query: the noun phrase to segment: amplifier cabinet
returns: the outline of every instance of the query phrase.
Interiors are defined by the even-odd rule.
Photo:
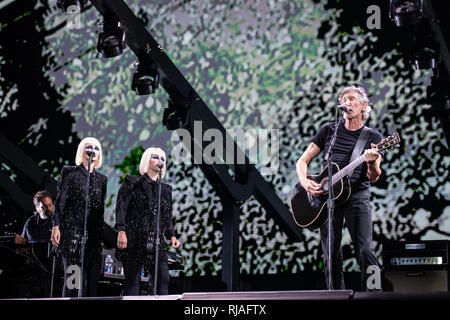
[[[450,286],[449,267],[449,240],[429,240],[425,241],[410,242],[406,241],[388,242],[383,244],[383,264],[385,271],[385,278],[392,283],[393,292],[425,292],[448,291]]]

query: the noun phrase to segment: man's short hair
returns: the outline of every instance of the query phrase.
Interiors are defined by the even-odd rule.
[[[51,193],[46,190],[43,190],[36,192],[33,198],[33,202],[35,207],[37,207],[43,198],[48,197],[50,197],[52,200],[53,202],[53,197]]]
[[[369,102],[368,96],[367,96],[366,92],[362,86],[358,84],[351,84],[353,85],[349,85],[342,88],[339,93],[338,98],[339,103],[341,103],[341,100],[344,94],[351,91],[356,92],[358,93],[361,105],[367,103],[368,105],[366,109],[363,113],[362,116],[362,120],[364,121],[368,119],[370,114],[372,110],[372,107],[368,104]]]

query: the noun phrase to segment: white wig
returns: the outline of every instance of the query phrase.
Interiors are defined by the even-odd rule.
[[[85,145],[87,144],[91,144],[99,147],[100,150],[98,159],[95,163],[95,168],[99,168],[101,167],[103,158],[102,153],[102,147],[100,143],[96,138],[90,137],[86,137],[79,143],[76,155],[75,161],[76,165],[79,165],[83,163],[83,157],[85,150]]]
[[[359,96],[360,100],[360,103],[364,105],[367,103],[367,106],[365,110],[363,111],[362,116],[362,120],[364,121],[368,119],[370,114],[372,110],[372,108],[368,103],[369,102],[368,97],[363,87],[358,85],[349,85],[351,86],[346,86],[342,88],[339,94],[339,98],[338,99],[340,104],[342,98],[345,93],[350,92],[357,92]]]
[[[151,148],[146,149],[143,155],[142,155],[139,167],[139,171],[142,176],[148,172],[149,165],[152,155],[156,155],[162,157],[165,159],[163,169],[162,167],[161,177],[164,178],[166,170],[166,165],[167,159],[166,154],[162,149],[153,147],[149,147]]]

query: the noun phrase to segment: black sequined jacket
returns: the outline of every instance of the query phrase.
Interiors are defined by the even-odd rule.
[[[59,226],[61,236],[59,249],[62,256],[68,258],[73,258],[70,250],[72,240],[83,235],[84,228],[85,208],[85,192],[88,172],[82,164],[78,166],[64,166],[57,187],[57,192],[55,200],[55,210],[52,218],[53,222],[53,226]],[[89,261],[97,264],[100,263],[101,253],[101,234],[103,229],[105,201],[107,186],[107,177],[95,170],[91,173],[89,192],[87,230],[88,228],[88,240],[86,244],[86,257]]]
[[[154,181],[146,174],[139,177],[133,176],[127,176],[119,191],[116,206],[116,222],[115,229],[118,231],[125,231],[127,238],[127,248],[123,250],[116,250],[116,257],[123,262],[129,259],[137,262],[144,263],[148,262],[149,252],[145,247],[149,238],[153,238],[156,231],[156,219],[158,192],[158,183]],[[166,251],[164,236],[168,239],[175,236],[172,219],[172,188],[167,184],[161,182],[160,241],[160,249],[161,258],[164,258]]]

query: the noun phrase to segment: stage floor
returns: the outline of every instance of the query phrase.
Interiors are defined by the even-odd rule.
[[[416,292],[412,293],[394,292],[356,292],[352,290],[336,290],[332,291],[326,290],[307,290],[303,291],[247,291],[225,292],[188,292],[181,294],[167,295],[129,296],[94,297],[74,298],[26,298],[4,299],[7,300],[239,300],[319,300],[450,300],[450,292]]]

